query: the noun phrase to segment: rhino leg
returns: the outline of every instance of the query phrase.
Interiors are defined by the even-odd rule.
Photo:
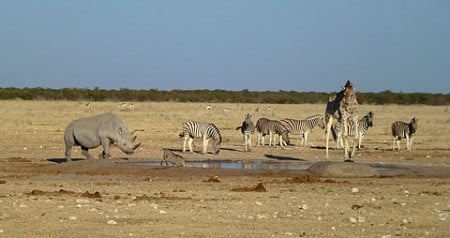
[[[67,162],[71,161],[71,151],[72,145],[66,145],[65,157]]]
[[[89,154],[88,149],[89,148],[83,147],[82,146],[82,151],[81,151],[84,156],[89,160],[93,159],[91,158],[93,157]]]
[[[103,150],[103,154],[102,154],[104,159],[107,158],[107,159],[111,158],[110,152],[110,148],[111,142],[109,139],[103,139],[102,142]]]

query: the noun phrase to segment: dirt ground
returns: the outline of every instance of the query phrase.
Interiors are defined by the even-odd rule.
[[[323,131],[317,128],[311,133],[309,146],[301,146],[298,137],[293,139],[288,149],[267,146],[254,147],[251,153],[242,152],[242,137],[234,128],[240,125],[246,112],[260,106],[262,112],[254,113],[254,123],[261,115],[275,118],[294,117],[289,114],[296,110],[304,113],[297,118],[303,118],[314,113],[323,113],[324,105],[248,105],[214,104],[215,112],[204,112],[204,104],[159,103],[136,103],[134,111],[118,111],[116,102],[97,103],[90,107],[78,102],[0,101],[1,128],[0,149],[0,237],[386,237],[447,237],[450,232],[450,135],[450,119],[446,107],[404,106],[373,106],[361,105],[361,112],[375,111],[375,127],[370,129],[364,141],[364,148],[356,153],[355,162],[383,166],[402,166],[411,169],[401,174],[366,178],[362,177],[326,177],[299,170],[264,170],[209,168],[170,168],[148,167],[131,163],[137,161],[161,161],[163,148],[169,148],[180,154],[182,142],[177,136],[183,121],[194,117],[202,119],[213,118],[223,133],[224,139],[220,155],[192,153],[182,154],[188,162],[202,160],[261,161],[275,163],[312,163],[325,160]],[[133,155],[127,156],[113,147],[113,160],[80,160],[67,163],[63,162],[64,146],[62,138],[65,126],[72,120],[84,116],[97,114],[106,111],[116,112],[131,129],[141,129],[138,139],[144,144]],[[419,117],[419,129],[412,151],[392,151],[392,141],[389,135],[389,124],[398,118],[405,121],[413,116]],[[343,151],[331,149],[329,161],[342,161]],[[78,148],[73,156],[82,158]],[[101,148],[92,151],[93,156],[101,152]],[[195,151],[201,149],[199,140]],[[194,112],[186,114],[182,110]]]

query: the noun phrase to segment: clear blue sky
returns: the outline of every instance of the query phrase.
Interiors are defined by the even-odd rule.
[[[450,0],[378,0],[374,1],[356,0],[313,0],[309,1],[295,0],[216,0],[164,0],[158,1],[122,0],[0,0],[0,87],[91,88],[118,89],[122,88],[171,90],[176,89],[211,89],[265,91],[284,90],[330,92],[335,91],[350,78],[359,92],[374,92],[380,91],[450,93]]]

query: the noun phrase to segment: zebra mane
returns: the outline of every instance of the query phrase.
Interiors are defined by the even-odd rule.
[[[213,123],[209,123],[210,126],[214,128],[217,132],[219,132],[219,131],[218,127],[214,124]],[[217,139],[219,139],[218,142],[221,143],[222,141],[222,137],[220,133],[218,133],[217,134],[219,138]],[[216,138],[214,137],[211,138],[214,140],[216,140]]]
[[[318,114],[316,115],[310,116],[304,119],[307,120],[312,120],[317,118],[321,118],[322,116]]]

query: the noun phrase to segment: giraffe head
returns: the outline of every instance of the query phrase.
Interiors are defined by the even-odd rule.
[[[347,100],[353,93],[353,85],[350,80],[348,80],[345,85],[344,89],[345,99]]]

